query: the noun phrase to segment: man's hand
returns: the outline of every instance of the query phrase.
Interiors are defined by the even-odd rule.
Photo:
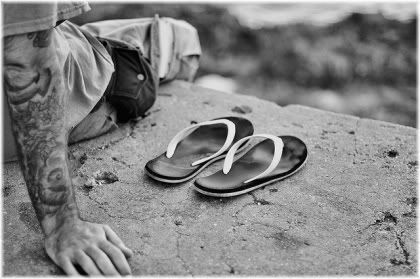
[[[46,236],[45,242],[45,246],[47,253],[51,259],[69,275],[80,275],[74,265],[79,265],[89,275],[130,275],[131,271],[126,258],[132,256],[133,252],[128,248],[124,244],[121,240],[109,226],[82,221],[78,219],[72,219],[67,221],[61,226]]]

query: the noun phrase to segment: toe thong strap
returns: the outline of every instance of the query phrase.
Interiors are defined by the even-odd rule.
[[[167,159],[172,157],[179,142],[193,132],[197,128],[202,126],[206,126],[218,124],[225,124],[227,127],[227,136],[224,144],[219,151],[208,157],[203,158],[192,163],[192,166],[198,165],[205,162],[217,157],[227,150],[233,142],[236,130],[235,124],[231,121],[226,119],[219,119],[215,120],[212,120],[199,123],[186,128],[180,131],[170,142],[167,149],[166,155]]]
[[[267,138],[272,140],[274,144],[274,153],[272,161],[269,166],[265,171],[258,175],[252,178],[245,181],[244,183],[248,183],[257,179],[264,177],[268,175],[276,168],[279,163],[282,156],[283,149],[284,145],[282,139],[276,136],[268,134],[258,134],[245,137],[238,141],[232,146],[228,152],[224,162],[223,169],[223,173],[226,174],[229,172],[232,166],[235,153],[241,144],[251,138],[258,137]]]

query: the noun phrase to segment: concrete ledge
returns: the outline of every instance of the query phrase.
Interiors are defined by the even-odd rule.
[[[135,275],[409,275],[417,274],[416,211],[416,175],[417,169],[416,130],[408,127],[322,111],[295,105],[284,107],[252,97],[224,94],[182,82],[175,82],[161,87],[157,102],[149,116],[138,122],[125,125],[113,133],[70,147],[77,160],[84,154],[84,165],[76,160],[75,181],[78,203],[83,217],[89,221],[108,223],[135,252],[131,265]],[[305,168],[290,178],[236,198],[216,199],[202,196],[191,189],[192,181],[174,186],[156,182],[146,177],[143,168],[147,161],[163,151],[170,138],[178,131],[191,123],[229,115],[240,115],[252,120],[256,131],[278,135],[294,135],[303,139],[309,147],[309,159]],[[4,196],[3,215],[4,220],[3,269],[4,275],[55,275],[61,273],[47,257],[42,247],[43,237],[32,208],[17,164],[8,164],[4,166],[3,189]],[[119,181],[86,189],[82,182],[99,170],[110,171],[118,175]],[[207,175],[222,167],[219,161],[200,175]]]

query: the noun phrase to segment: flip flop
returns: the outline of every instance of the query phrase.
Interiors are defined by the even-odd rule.
[[[145,167],[146,174],[152,178],[159,181],[169,183],[181,183],[187,181],[201,172],[204,168],[213,163],[226,157],[227,152],[232,145],[237,141],[253,134],[254,129],[252,124],[249,120],[239,117],[225,117],[203,122],[188,127],[179,132],[170,142],[166,152],[147,163]],[[240,145],[237,149],[238,153],[243,151],[249,141],[242,141]]]
[[[307,147],[303,141],[293,136],[276,136],[264,134],[259,134],[246,137],[235,143],[228,152],[224,164],[223,169],[209,176],[197,179],[194,184],[194,189],[205,195],[217,197],[230,197],[240,195],[291,176],[303,167],[307,159]],[[244,153],[244,154],[233,163],[233,158],[237,149],[242,142],[255,137],[262,137],[267,139],[257,144]]]

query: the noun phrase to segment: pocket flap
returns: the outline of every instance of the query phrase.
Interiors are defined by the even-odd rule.
[[[114,62],[116,70],[115,73],[115,85],[113,95],[123,96],[135,99],[137,99],[143,86],[148,80],[150,78],[148,74],[140,60],[139,53],[137,50],[133,50],[122,48],[114,48],[113,50]]]

